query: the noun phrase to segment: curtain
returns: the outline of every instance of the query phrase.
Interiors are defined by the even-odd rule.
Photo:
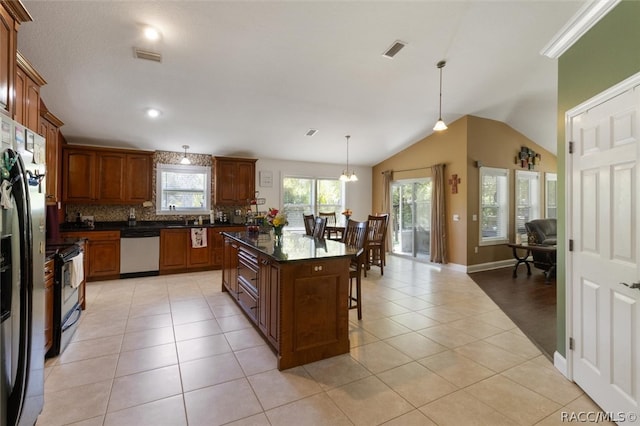
[[[446,222],[445,199],[445,176],[444,174],[445,164],[439,164],[432,167],[433,175],[433,186],[432,203],[431,222],[430,245],[430,258],[431,262],[447,264],[446,241]]]
[[[390,214],[392,210],[391,207],[390,193],[390,189],[392,178],[393,171],[389,170],[382,172],[383,176],[383,202],[381,212],[386,212]],[[385,239],[386,252],[391,252],[392,248],[391,246],[392,242],[392,238],[388,238],[388,228],[387,231],[387,236]]]

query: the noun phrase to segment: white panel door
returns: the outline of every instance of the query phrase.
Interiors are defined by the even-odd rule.
[[[572,219],[568,226],[569,232],[574,241],[574,249],[570,257],[572,275],[568,284],[572,290],[572,316],[574,349],[570,354],[573,364],[573,378],[605,411],[615,413],[639,413],[640,385],[640,290],[629,286],[640,281],[640,271],[638,255],[640,251],[638,192],[639,188],[640,87],[618,95],[570,119],[568,129],[574,148],[571,161],[571,177],[572,187],[569,200]],[[633,421],[622,416],[612,419],[625,424],[640,424],[637,418]]]

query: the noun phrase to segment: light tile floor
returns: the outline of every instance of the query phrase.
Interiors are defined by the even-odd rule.
[[[351,353],[279,372],[274,354],[227,294],[221,292],[221,271],[90,283],[87,288],[87,307],[71,344],[61,356],[47,361],[45,385],[45,407],[36,425],[110,425],[161,426],[234,424],[239,425],[560,425],[561,413],[600,410],[579,387],[565,379],[539,351],[466,274],[390,256],[383,277],[375,267],[363,282],[363,320],[358,322],[355,310],[350,311]]]

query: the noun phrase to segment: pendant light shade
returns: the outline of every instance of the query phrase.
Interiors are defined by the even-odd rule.
[[[442,118],[442,68],[446,65],[446,61],[443,60],[437,63],[437,67],[440,71],[440,81],[439,104],[439,117],[436,123],[433,128],[434,131],[442,131],[448,128]]]
[[[190,165],[191,163],[191,162],[187,156],[187,150],[189,147],[189,145],[184,145],[181,147],[185,150],[184,155],[180,162],[180,164],[186,165]]]
[[[347,143],[347,155],[346,168],[343,172],[339,179],[340,181],[347,182],[353,182],[358,180],[358,179],[354,171],[349,172],[349,143],[350,135],[346,135],[348,136],[345,136]]]

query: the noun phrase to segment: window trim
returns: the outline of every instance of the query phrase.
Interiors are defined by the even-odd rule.
[[[518,180],[522,177],[526,177],[526,179],[531,180],[535,179],[537,187],[537,194],[529,194],[530,198],[532,202],[529,208],[534,209],[534,213],[529,220],[532,220],[541,218],[541,205],[540,201],[541,197],[540,173],[532,170],[516,170],[515,174],[514,193],[514,235],[517,235],[518,231],[517,224],[518,200],[517,194],[518,190]]]
[[[479,239],[478,246],[484,246],[497,245],[507,243],[509,242],[509,229],[510,207],[510,192],[509,187],[510,177],[510,173],[509,169],[488,167],[482,166],[479,170],[479,183],[478,192],[479,198],[478,202],[479,210],[478,235]],[[486,175],[502,177],[500,176],[505,176],[505,184],[504,195],[505,199],[502,207],[504,208],[505,212],[503,221],[504,223],[500,225],[504,233],[504,237],[482,237],[483,206],[482,201],[483,177]]]
[[[156,167],[156,199],[155,205],[156,215],[186,215],[209,214],[211,207],[211,167],[194,165],[170,164],[158,163]],[[199,174],[205,174],[205,202],[203,207],[198,209],[188,209],[162,210],[162,181],[161,177],[162,173],[167,171],[172,172]]]
[[[545,172],[545,218],[549,218],[549,189],[548,191],[550,181],[556,181],[556,197],[555,202],[556,216],[553,218],[557,218],[558,203],[557,196],[558,192],[558,187],[557,183],[558,179],[557,177],[557,173],[549,172]]]

